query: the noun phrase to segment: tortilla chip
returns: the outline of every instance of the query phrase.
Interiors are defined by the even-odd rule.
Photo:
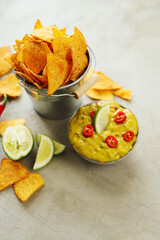
[[[21,119],[15,119],[4,121],[0,121],[0,134],[2,137],[5,130],[8,126],[14,126],[18,124],[25,124],[25,120],[20,118]]]
[[[88,79],[94,74],[94,70],[92,66],[91,66],[87,73],[81,81],[81,85],[83,83]]]
[[[15,43],[13,46],[13,47],[16,52],[19,52],[19,49]]]
[[[12,74],[8,75],[5,79],[1,80],[0,81],[0,93],[1,95],[5,94],[9,96],[10,97],[15,98],[20,96],[21,94],[21,90],[18,79],[17,78],[14,74]]]
[[[10,56],[11,54],[10,46],[2,46],[4,47],[0,47],[0,76],[1,76],[7,73],[12,69],[12,65],[6,61],[4,59]]]
[[[104,74],[100,72],[95,73],[99,76],[99,80],[93,87],[93,89],[100,90],[114,90],[122,88],[122,86],[118,84]]]
[[[54,38],[55,37],[61,36],[65,35],[66,31],[66,28],[61,29],[53,28],[52,29]]]
[[[33,72],[23,64],[20,64],[21,67],[28,76],[29,76],[40,85],[45,83],[46,81],[47,83],[47,77],[45,76],[40,75],[36,74]]]
[[[86,95],[91,98],[101,100],[113,100],[113,96],[112,91],[107,90],[103,90],[102,92],[102,90],[90,89],[91,90],[87,91]]]
[[[39,89],[43,88],[35,81],[29,76],[24,73],[17,71],[14,72],[21,77],[21,75],[24,79],[25,77],[26,82],[27,82],[31,83]]]
[[[70,74],[70,69],[71,71],[70,65],[66,60],[61,58],[61,57],[51,54],[48,54],[47,61],[47,67],[48,85],[48,95],[50,95],[54,93],[65,81],[67,81]]]
[[[71,75],[70,79],[73,81],[76,81],[85,71],[85,69],[88,65],[88,59],[86,55],[81,51],[77,48],[76,47],[72,47],[71,51],[72,61],[72,66]]]
[[[47,67],[48,85],[48,95],[52,95],[61,85],[68,77],[70,73],[70,66],[68,62],[66,60],[54,55],[55,54],[48,54],[47,57]]]
[[[84,53],[82,54],[86,54],[87,49],[87,45],[84,37],[81,31],[76,27],[74,27],[74,33],[71,37],[73,46],[77,48],[81,51]]]
[[[45,183],[41,175],[36,173],[29,173],[27,176],[18,182],[17,181],[14,185],[14,190],[18,198],[23,202],[24,202],[36,191],[45,184]]]
[[[34,26],[34,29],[38,29],[43,28],[43,26],[40,20],[38,18]]]
[[[126,100],[131,100],[132,96],[131,97],[132,91],[133,90],[129,90],[122,88],[121,89],[113,91],[113,94],[117,96]]]
[[[27,67],[36,74],[39,74],[42,69],[46,66],[47,62],[47,54],[51,52],[47,44],[48,43],[32,41],[28,41],[24,43],[24,46],[22,50],[21,49],[23,57],[23,61],[26,66]]]
[[[11,159],[3,158],[1,161],[0,178],[0,191],[13,184],[26,177],[29,173],[25,166],[23,165],[19,162],[10,160]]]
[[[53,39],[54,38],[52,29],[54,28],[58,28],[57,27],[56,25],[52,25],[50,26],[45,27],[38,29],[34,29],[32,33],[32,36],[36,37],[36,38],[47,42],[51,42]]]
[[[66,49],[69,49],[70,47],[70,43],[71,41],[69,37],[67,36],[57,36],[59,37],[55,37],[52,42],[53,52],[55,53],[62,52]]]

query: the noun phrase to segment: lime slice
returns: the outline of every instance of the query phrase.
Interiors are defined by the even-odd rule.
[[[2,140],[2,146],[4,151],[8,156],[10,159],[14,160],[18,160],[28,155],[32,149],[34,144],[33,136],[32,135],[30,130],[25,125],[21,125],[17,124],[19,125],[11,126],[7,127],[3,135]]]
[[[107,127],[109,120],[109,114],[110,106],[108,104],[104,104],[106,105],[101,106],[96,112],[94,115],[92,122],[92,123],[97,134],[98,134],[105,130]]]
[[[62,151],[63,153],[66,148],[66,146],[52,139],[54,146],[54,155],[57,155],[62,153]],[[36,141],[38,146],[39,146],[41,139],[42,134],[36,134]]]
[[[51,161],[54,154],[54,146],[53,142],[51,138],[43,134],[42,136],[41,134],[41,138],[37,154],[34,166],[33,165],[33,170],[36,170],[41,168],[45,166]]]

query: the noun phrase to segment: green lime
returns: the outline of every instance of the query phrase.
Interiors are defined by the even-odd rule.
[[[94,115],[92,122],[92,123],[97,134],[98,134],[105,130],[107,127],[109,120],[109,114],[110,106],[108,104],[104,104],[106,105],[101,106],[96,112]]]
[[[66,148],[66,146],[52,139],[54,146],[54,155],[57,155],[62,153],[62,151],[63,153]],[[42,134],[36,134],[36,141],[38,146],[39,146],[41,139]]]
[[[55,155],[61,154],[63,151],[64,153],[64,151],[66,148],[66,146],[54,140],[53,140],[55,148]]]
[[[41,168],[45,166],[51,161],[54,154],[54,146],[53,142],[51,138],[43,134],[41,135],[41,139],[40,141],[38,150],[35,162],[33,168],[33,170],[36,170]]]
[[[25,125],[21,125],[17,124],[19,125],[11,126],[7,127],[2,137],[2,146],[4,150],[4,151],[8,156],[10,159],[14,160],[18,160],[28,155],[31,151],[33,147],[34,143],[33,137],[31,131]]]

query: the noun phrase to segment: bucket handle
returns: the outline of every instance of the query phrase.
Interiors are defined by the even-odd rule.
[[[94,74],[82,84],[72,93],[74,94],[76,99],[78,99],[85,93],[99,80],[99,76],[96,74]]]

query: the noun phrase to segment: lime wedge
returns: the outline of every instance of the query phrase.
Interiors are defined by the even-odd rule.
[[[63,153],[66,148],[66,146],[54,140],[53,140],[55,148],[55,153],[53,154],[57,155],[62,153],[62,151]]]
[[[19,125],[11,126],[7,127],[2,137],[2,146],[4,151],[10,159],[14,160],[18,160],[28,155],[32,149],[34,144],[33,136],[32,135],[30,130],[25,125],[21,125],[17,124]]]
[[[36,170],[41,168],[45,166],[51,161],[54,154],[54,146],[53,142],[51,138],[43,134],[42,133],[41,138],[37,154],[34,166],[33,165],[33,170]]]
[[[92,122],[92,123],[97,134],[98,134],[105,130],[107,127],[109,120],[109,114],[110,106],[108,104],[104,104],[106,105],[101,106],[96,112],[94,115]]]
[[[52,139],[54,146],[54,155],[57,155],[62,153],[62,151],[63,153],[66,148],[66,146]],[[36,137],[36,141],[38,146],[39,146],[41,139],[42,134],[38,134],[37,132]]]

